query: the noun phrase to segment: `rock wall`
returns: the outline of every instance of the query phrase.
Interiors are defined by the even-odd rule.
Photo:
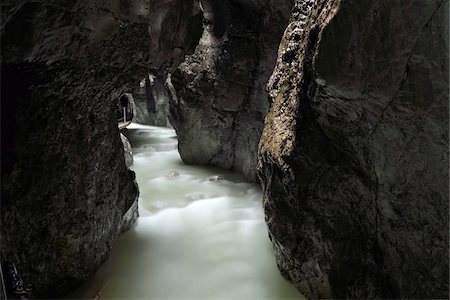
[[[242,173],[250,180],[256,181],[257,146],[263,128],[264,118],[268,110],[268,101],[265,86],[275,64],[276,51],[284,29],[287,24],[293,0],[275,1],[213,1],[201,1],[205,17],[203,36],[194,54],[189,56],[171,76],[173,94],[170,103],[170,120],[177,133],[179,140],[179,151],[184,162],[191,164],[207,164],[235,170]]]
[[[193,2],[184,0],[150,1],[6,1],[1,2],[1,137],[2,141],[1,172],[1,250],[3,259],[15,264],[25,283],[32,285],[34,296],[55,298],[88,278],[106,258],[120,232],[130,227],[137,215],[137,187],[134,181],[134,173],[126,169],[115,113],[117,98],[136,84],[152,69],[167,69],[187,53],[192,53],[199,36],[185,34],[187,30],[201,32],[201,12]],[[170,38],[172,44],[165,46],[163,42]],[[178,7],[176,19],[172,7]]]
[[[229,0],[225,1],[191,1],[181,0],[47,1],[43,2],[6,0],[1,2],[1,111],[2,167],[1,248],[3,257],[16,265],[26,283],[31,283],[36,297],[56,297],[85,280],[106,258],[119,233],[130,227],[137,214],[137,190],[133,174],[126,167],[115,115],[116,98],[130,89],[150,72],[160,75],[170,72],[171,120],[180,138],[179,150],[186,163],[211,164],[239,171],[255,181],[256,146],[263,129],[263,120],[270,106],[259,146],[258,173],[263,185],[266,220],[282,274],[310,298],[365,298],[369,297],[448,298],[448,0],[295,0],[291,20],[282,39],[267,98],[265,84],[275,64],[276,48],[289,17],[292,1]],[[205,14],[203,31],[200,8]]]
[[[278,265],[283,275],[309,298],[448,298],[449,255],[448,141],[448,17],[448,1],[408,0],[333,0],[296,0],[291,21],[286,30],[279,49],[277,65],[269,83],[271,106],[259,147],[258,171],[264,190],[264,205],[270,237],[276,249]]]
[[[169,127],[170,125],[168,117],[169,115],[169,100],[168,91],[165,85],[165,80],[163,76],[158,76],[156,77],[152,76],[146,84],[144,79],[139,86],[134,89],[132,94],[134,99],[135,109],[135,115],[132,121],[142,124],[165,127]]]
[[[125,166],[126,164],[127,168],[129,168],[133,165],[134,161],[133,157],[132,148],[131,144],[127,137],[122,133],[120,133],[120,136],[124,151]]]

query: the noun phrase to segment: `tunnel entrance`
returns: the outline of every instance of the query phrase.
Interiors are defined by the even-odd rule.
[[[131,95],[129,94],[123,94],[119,99],[117,103],[117,120],[119,129],[122,129],[127,127],[132,121],[134,117],[135,108],[134,101]]]

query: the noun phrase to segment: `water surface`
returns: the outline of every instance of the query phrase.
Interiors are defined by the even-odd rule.
[[[128,131],[134,154],[134,167],[140,189],[139,217],[134,228],[120,237],[109,260],[89,282],[71,296],[75,297],[107,299],[251,299],[304,299],[291,285],[282,278],[276,266],[274,255],[267,233],[261,203],[262,195],[259,185],[246,183],[240,175],[217,168],[184,165],[178,154],[175,132],[171,129],[132,124]]]

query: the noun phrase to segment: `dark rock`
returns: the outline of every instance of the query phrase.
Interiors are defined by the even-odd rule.
[[[221,175],[214,175],[216,176],[212,176],[207,179],[210,181],[211,181],[215,182],[224,180],[224,177]]]
[[[137,202],[138,190],[134,178],[125,165],[123,149],[116,122],[116,99],[148,74],[149,69],[169,69],[184,56],[177,48],[182,47],[185,53],[193,52],[196,42],[195,34],[187,37],[186,32],[202,31],[198,20],[201,16],[200,10],[193,1],[178,0],[162,1],[114,1],[18,1],[6,0],[1,2],[1,136],[2,142],[1,177],[1,248],[6,259],[15,265],[24,282],[31,283],[35,297],[54,298],[83,282],[105,261],[119,233],[131,227],[137,215]],[[171,6],[178,9],[167,11]]]
[[[404,0],[381,1],[351,0],[334,1],[316,0],[303,1],[297,0],[292,18],[281,43],[277,65],[269,83],[272,104],[260,143],[258,170],[264,189],[264,205],[270,236],[276,250],[278,264],[283,275],[309,298],[448,298],[449,259],[448,138],[448,1]]]
[[[171,76],[170,120],[177,133],[179,140],[179,151],[184,162],[191,164],[207,164],[235,170],[242,173],[251,181],[256,181],[257,147],[264,123],[264,118],[268,110],[268,102],[265,87],[274,66],[279,42],[290,15],[292,0],[274,1],[264,1],[201,1],[205,15],[205,20],[203,36],[194,54],[189,56]]]
[[[193,53],[197,45],[202,34],[202,21],[203,17],[197,1],[191,0],[164,0],[152,1],[147,0],[143,1],[129,1],[139,3],[145,8],[148,18],[145,19],[149,21],[148,34],[150,38],[149,49],[149,60],[150,65],[154,66],[153,70],[158,74],[163,69],[169,69],[169,71],[174,71],[184,59],[185,55],[189,55]],[[146,40],[144,34],[141,39]]]
[[[14,264],[7,261],[1,261],[1,274],[0,295],[0,299],[7,299],[7,298],[24,300],[32,298],[32,293],[31,286],[26,286],[23,281]]]
[[[161,76],[151,76],[151,80],[147,78],[140,82],[139,87],[135,88],[132,94],[135,101],[135,113],[134,122],[142,124],[165,127],[169,127],[170,125],[168,118],[169,112],[169,100],[167,88],[165,86],[165,79]]]

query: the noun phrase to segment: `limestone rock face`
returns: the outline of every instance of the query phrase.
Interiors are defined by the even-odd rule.
[[[448,183],[448,1],[406,0],[340,0],[296,0],[291,21],[286,30],[279,49],[277,65],[269,83],[271,107],[260,143],[258,169],[264,189],[264,206],[271,239],[276,249],[278,265],[284,276],[295,284],[302,293],[311,298],[448,298],[448,228]]]
[[[268,102],[266,90],[266,84],[275,64],[278,45],[290,15],[292,0],[274,1],[241,1],[200,1],[205,16],[203,36],[194,54],[189,56],[171,76],[172,91],[170,105],[170,120],[177,133],[179,140],[179,151],[184,162],[191,164],[209,164],[242,172],[249,180],[256,181],[257,146],[263,128],[264,118],[268,110]]]
[[[143,80],[139,86],[134,89],[132,94],[134,99],[135,107],[135,113],[133,121],[142,124],[165,127],[169,127],[170,125],[168,118],[169,112],[169,100],[168,91],[165,85],[165,80],[163,76],[152,77],[152,80],[148,79],[148,81]]]
[[[120,232],[129,228],[137,216],[137,188],[133,173],[126,168],[115,112],[117,98],[137,83],[153,68],[168,68],[182,55],[176,48],[181,46],[187,54],[195,48],[195,38],[187,39],[174,34],[180,31],[194,30],[201,13],[193,1],[178,0],[166,1],[39,1],[6,1],[1,2],[1,124],[2,153],[1,158],[1,242],[2,258],[15,264],[26,285],[31,283],[35,297],[54,298],[87,279],[106,258]],[[158,6],[154,3],[184,7],[179,13],[179,20],[174,20],[166,7]],[[166,47],[160,48],[166,38],[174,42]],[[165,54],[150,57],[156,50]],[[166,24],[162,36],[160,24]]]
[[[124,134],[120,133],[120,136],[124,151],[124,155],[125,163],[127,167],[128,168],[132,166],[134,161],[133,160],[132,147],[128,139]]]

